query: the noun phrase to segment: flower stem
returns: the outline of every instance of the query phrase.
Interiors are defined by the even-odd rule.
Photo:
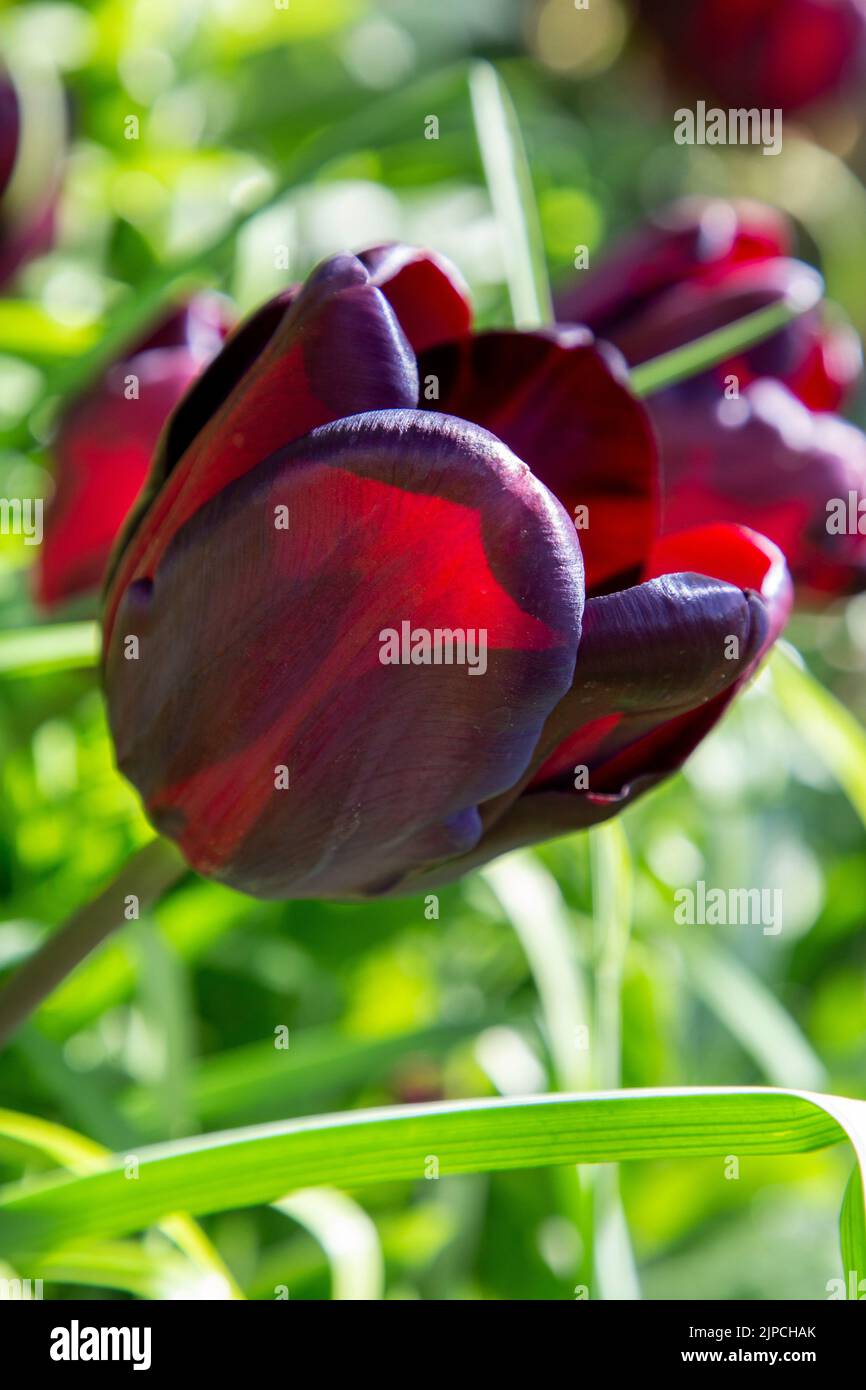
[[[552,322],[553,315],[543,242],[529,163],[513,104],[497,70],[489,62],[481,61],[473,66],[470,75],[470,92],[476,136],[489,192],[501,234],[508,287],[514,322],[518,328],[531,329]]]
[[[817,298],[788,298],[754,312],[697,339],[634,367],[630,374],[632,388],[637,396],[644,398],[702,373],[771,336],[801,314],[815,307]]]
[[[136,913],[154,903],[185,871],[185,866],[177,851],[166,841],[156,838],[129,859],[115,878],[101,894],[74,914],[46,940],[0,989],[0,1049],[51,992],[88,954],[126,920],[130,897],[138,898]]]

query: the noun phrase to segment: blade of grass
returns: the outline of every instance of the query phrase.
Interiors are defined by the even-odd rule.
[[[531,172],[522,137],[510,97],[496,69],[487,61],[473,64],[470,74],[470,92],[476,136],[489,192],[500,233],[514,323],[519,328],[534,328],[553,321],[553,312],[543,242],[533,189]]]
[[[741,318],[702,337],[632,368],[630,374],[631,387],[637,396],[644,398],[701,373],[771,336],[800,315],[814,308],[820,298],[820,288],[817,284],[813,293],[785,299]]]
[[[298,1190],[272,1204],[280,1211],[305,1228],[321,1246],[327,1257],[331,1271],[332,1285],[331,1296],[334,1301],[368,1301],[381,1299],[384,1291],[384,1259],[377,1229],[370,1217],[357,1203],[343,1193],[324,1188]]]
[[[13,1262],[82,1237],[107,1238],[142,1229],[178,1210],[197,1214],[272,1202],[294,1189],[321,1185],[352,1189],[372,1182],[422,1179],[431,1154],[437,1156],[440,1173],[499,1171],[578,1163],[606,1163],[645,1158],[803,1153],[851,1138],[862,1166],[866,1165],[866,1102],[767,1088],[695,1088],[411,1105],[319,1117],[209,1135],[143,1150],[137,1154],[137,1180],[129,1179],[123,1156],[106,1159],[102,1171],[35,1179],[0,1190],[0,1245]]]

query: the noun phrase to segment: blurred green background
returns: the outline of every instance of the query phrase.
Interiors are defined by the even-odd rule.
[[[28,267],[0,311],[0,490],[6,497],[50,491],[50,449],[39,449],[40,415],[70,365],[111,325],[146,323],[141,291],[178,263],[247,310],[329,253],[396,238],[432,246],[453,258],[469,281],[481,322],[508,321],[501,243],[481,174],[463,65],[477,55],[496,60],[514,98],[530,156],[552,281],[567,280],[578,243],[595,252],[644,213],[681,192],[749,193],[780,202],[798,217],[803,255],[824,269],[830,291],[863,330],[866,318],[863,191],[845,156],[856,147],[863,112],[845,109],[831,128],[788,133],[783,156],[673,146],[669,98],[616,0],[592,5],[576,44],[570,0],[368,3],[364,0],[183,0],[0,5],[2,52],[32,49],[56,61],[70,94],[73,135],[56,249]],[[63,1123],[114,1149],[262,1120],[413,1100],[533,1093],[601,1079],[585,1072],[569,1009],[592,985],[605,937],[592,920],[593,872],[588,838],[575,836],[508,862],[441,893],[438,920],[427,920],[423,898],[358,907],[306,903],[263,905],[190,877],[147,919],[127,926],[58,990],[0,1060],[0,1105]],[[623,817],[633,872],[633,928],[622,970],[622,1084],[626,1086],[773,1084],[866,1097],[866,864],[863,826],[820,755],[780,703],[766,672],[676,779]],[[99,887],[150,834],[132,793],[115,772],[94,672],[50,669],[0,674],[0,967],[8,968]],[[625,1164],[622,1197],[645,1299],[820,1299],[839,1268],[836,1217],[851,1155],[835,1148],[799,1158],[742,1159],[736,1180],[718,1159]],[[560,1169],[362,1188],[341,1217],[375,1289],[392,1298],[570,1298],[587,1271],[586,1232]],[[339,1290],[340,1267],[297,1216],[258,1208],[212,1216],[201,1223],[241,1289],[251,1298],[320,1298]],[[192,1296],[206,1292],[162,1236],[151,1234],[116,1255],[45,1262],[46,1296]],[[861,717],[866,715],[866,598],[858,598],[788,629],[814,669]],[[674,891],[701,878],[711,885],[783,888],[786,928],[774,937],[755,927],[676,926]],[[0,537],[0,619],[8,630],[36,623],[26,568],[33,554],[16,537]],[[0,1140],[0,1179],[10,1181],[41,1166],[33,1151]],[[290,271],[274,269],[274,242],[289,246]],[[278,198],[232,234],[248,207]],[[140,139],[124,138],[128,115],[140,117]],[[439,117],[439,140],[423,138],[428,115]],[[287,1053],[273,1044],[281,1026],[291,1034]],[[25,448],[28,419],[38,444]]]

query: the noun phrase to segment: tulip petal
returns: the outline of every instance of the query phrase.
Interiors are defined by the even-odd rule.
[[[324,423],[368,410],[416,405],[418,389],[416,361],[392,310],[362,264],[353,256],[343,255],[321,263],[298,292],[290,292],[262,310],[229,343],[202,378],[191,399],[181,407],[167,431],[144,504],[133,521],[116,568],[120,586],[152,576],[163,552],[182,525],[221,489],[275,451]],[[114,606],[109,598],[105,624],[110,633]]]
[[[475,422],[492,431],[530,466],[537,477],[559,498],[578,526],[589,592],[624,586],[639,576],[657,524],[657,479],[655,445],[646,412],[627,386],[625,368],[618,354],[580,328],[533,333],[498,331],[481,333],[421,355],[418,361],[422,387],[433,378],[438,384],[437,408]]]
[[[393,309],[410,345],[416,353],[467,334],[471,327],[471,308],[466,285],[456,268],[449,260],[429,250],[398,244],[374,247],[357,256],[370,272],[373,284],[380,288]]]
[[[420,864],[468,851],[482,833],[478,804],[504,791],[523,775],[548,715],[571,685],[583,602],[580,549],[573,528],[559,503],[497,438],[466,422],[411,410],[374,412],[325,426],[278,452],[204,504],[163,553],[151,582],[138,580],[124,589],[105,664],[109,710],[120,766],[140,790],[155,825],[178,841],[193,867],[260,897],[354,896],[381,890]],[[406,624],[416,633],[486,631],[486,670],[472,674],[466,664],[382,664],[383,635]],[[138,638],[140,659],[127,659],[131,637]],[[287,768],[288,788],[274,786],[281,767]]]

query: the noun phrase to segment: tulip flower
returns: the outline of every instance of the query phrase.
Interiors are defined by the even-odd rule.
[[[159,436],[171,412],[222,345],[228,326],[227,311],[217,298],[201,294],[162,320],[128,355],[111,366],[101,379],[68,407],[60,418],[54,449],[56,465],[56,489],[47,510],[37,573],[37,598],[45,608],[100,586],[111,549],[144,483]]]
[[[847,324],[826,324],[818,305],[763,343],[680,385],[651,396],[647,404],[660,446],[664,495],[662,518],[664,532],[715,522],[738,522],[762,532],[783,550],[801,598],[813,603],[861,587],[866,579],[866,536],[830,525],[830,510],[853,492],[866,499],[866,436],[831,413],[846,398],[862,367],[859,340]],[[559,318],[579,318],[618,345],[633,366],[786,296],[816,292],[817,273],[791,258],[787,222],[769,208],[709,201],[679,203],[627,240],[560,299]]]
[[[646,411],[630,390],[620,356],[583,329],[472,332],[466,292],[453,267],[427,252],[391,247],[329,260],[242,325],[181,403],[162,439],[147,488],[114,562],[106,593],[103,667],[118,765],[140,791],[150,818],[198,871],[258,897],[355,899],[441,884],[504,850],[606,819],[678,767],[721,714],[782,627],[791,590],[780,551],[744,527],[719,525],[661,538],[658,525],[656,455]]]
[[[63,93],[49,69],[34,70],[17,65],[15,71],[0,67],[0,286],[9,281],[26,261],[48,249],[53,239],[57,197],[61,178],[61,165],[66,137],[66,113]]]
[[[667,208],[620,243],[599,264],[567,287],[556,302],[559,321],[587,324],[597,335],[616,344],[633,367],[758,310],[787,299],[815,305],[759,345],[721,364],[708,380],[697,379],[696,387],[723,385],[729,376],[736,376],[740,389],[763,375],[780,379],[811,409],[838,410],[861,371],[859,340],[847,325],[826,325],[819,302],[823,283],[814,269],[791,257],[791,231],[787,220],[773,209],[756,203],[687,198]]]
[[[661,41],[663,59],[675,80],[688,84],[700,96],[710,96],[731,107],[779,108],[789,112],[851,92],[866,74],[866,4],[861,0],[692,0],[685,6],[678,0],[637,0],[638,13],[645,27]]]

